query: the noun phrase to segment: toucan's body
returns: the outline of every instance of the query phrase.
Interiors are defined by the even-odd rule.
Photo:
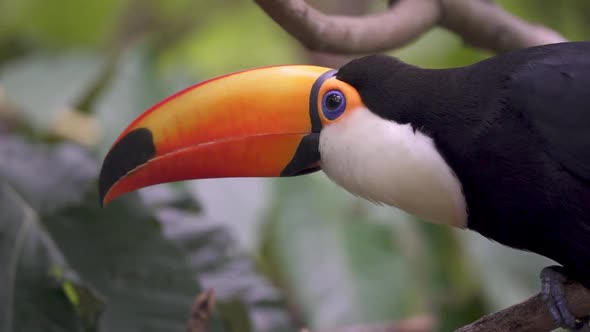
[[[520,51],[497,57],[466,67],[442,70],[426,70],[407,65],[390,58],[366,58],[367,65],[354,64],[349,72],[346,66],[336,76],[356,87],[368,108],[383,117],[399,123],[406,123],[432,137],[437,148],[461,183],[468,212],[467,226],[494,240],[509,246],[542,254],[562,264],[590,286],[590,43],[571,43],[539,47]],[[410,77],[417,82],[404,82]]]
[[[334,181],[351,192],[372,201],[398,207],[429,221],[469,228],[508,246],[538,253],[563,264],[566,274],[590,287],[590,42],[540,46],[497,56],[467,67],[438,70],[421,69],[387,56],[369,56],[352,61],[336,71],[328,68],[305,66],[268,67],[228,75],[193,86],[163,101],[144,113],[123,132],[105,159],[100,178],[101,203],[105,203],[126,192],[157,183],[199,178],[249,176],[290,176],[304,174],[321,169]],[[556,305],[550,306],[553,316],[566,326],[574,326],[557,292]]]

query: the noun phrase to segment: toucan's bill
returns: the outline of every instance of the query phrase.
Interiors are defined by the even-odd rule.
[[[244,71],[215,78],[188,88],[160,102],[139,116],[118,138],[104,160],[99,179],[99,189],[101,204],[105,204],[123,194],[140,188],[160,183],[191,179],[232,177],[267,177],[300,175],[319,170],[319,158],[318,146],[321,124],[317,110],[319,88],[324,81],[332,77],[335,71],[323,67],[307,66],[275,66]]]

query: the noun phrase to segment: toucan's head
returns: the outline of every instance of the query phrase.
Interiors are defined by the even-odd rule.
[[[301,175],[323,169],[330,178],[351,192],[370,200],[396,206],[429,220],[460,225],[464,221],[459,188],[454,184],[451,173],[429,138],[415,131],[407,124],[385,115],[388,111],[397,109],[391,98],[396,100],[400,90],[379,84],[380,79],[393,71],[397,73],[400,62],[389,57],[378,56],[362,58],[348,64],[339,70],[313,66],[279,66],[254,69],[218,77],[190,87],[160,102],[139,116],[118,138],[104,160],[99,181],[101,203],[105,204],[123,194],[147,186],[180,180],[229,177],[272,177]],[[372,104],[371,110],[365,105],[367,100]]]
[[[319,170],[321,158],[319,151],[320,136],[323,128],[337,122],[360,107],[362,102],[356,90],[348,84],[335,78],[336,71],[322,67],[294,65],[258,68],[222,76],[192,86],[160,102],[139,116],[118,138],[104,160],[100,176],[99,188],[102,204],[106,203],[123,194],[146,186],[179,180],[229,177],[270,177],[302,175]]]

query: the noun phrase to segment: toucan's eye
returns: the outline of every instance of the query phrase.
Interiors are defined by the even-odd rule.
[[[337,118],[343,113],[346,108],[346,100],[342,92],[335,90],[330,90],[324,95],[322,103],[322,110],[325,117],[330,120],[333,120]]]

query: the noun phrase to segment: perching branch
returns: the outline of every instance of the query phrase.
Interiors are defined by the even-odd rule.
[[[538,332],[551,331],[557,328],[548,311],[547,307],[541,297],[541,293],[521,303],[508,308],[485,316],[473,323],[458,329],[457,332],[507,331]],[[590,312],[590,290],[577,283],[566,284],[565,290],[566,300],[569,309],[575,317],[586,317]]]
[[[311,50],[345,54],[375,53],[400,47],[414,40],[437,25],[445,28],[462,37],[465,41],[473,46],[495,52],[504,52],[508,50],[536,45],[566,41],[560,34],[544,27],[530,24],[506,12],[491,1],[481,0],[398,0],[386,11],[382,13],[358,17],[331,15],[324,14],[306,4],[304,0],[256,0],[257,4],[272,18],[288,32]]]
[[[477,0],[438,0],[441,5],[440,25],[462,37],[465,42],[475,47],[489,50],[498,53],[538,45],[562,42],[567,40],[555,31],[540,25],[534,25],[520,19],[505,11],[491,1]]]

